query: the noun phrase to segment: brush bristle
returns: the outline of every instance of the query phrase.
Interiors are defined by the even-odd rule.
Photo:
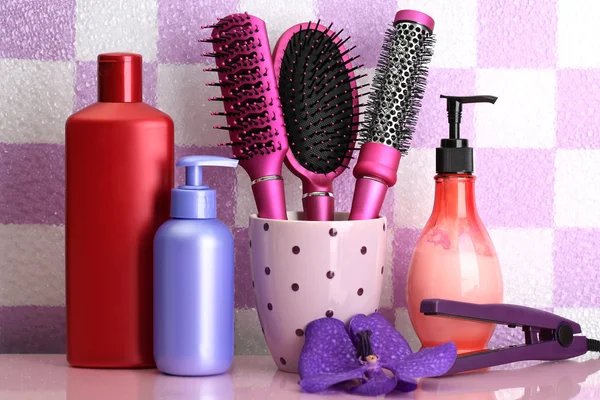
[[[266,30],[262,21],[246,13],[231,15],[221,19],[215,24],[208,27],[212,29],[211,37],[200,41],[212,43],[214,52],[203,54],[216,60],[216,68],[206,69],[218,73],[220,80],[207,85],[220,87],[222,96],[210,98],[209,101],[221,101],[224,105],[224,112],[212,113],[226,117],[228,124],[215,126],[215,129],[229,130],[230,142],[221,144],[232,146],[234,157],[244,161],[256,156],[270,154],[277,151],[287,151],[287,137],[284,128],[280,102],[273,70]]]
[[[429,64],[432,56],[435,39],[429,30],[420,24],[402,21],[397,23],[387,31],[382,50],[374,76],[372,86],[373,90],[369,96],[365,118],[365,131],[361,138],[361,142],[375,142],[384,144],[395,148],[405,156],[409,148],[416,125],[423,95],[425,90]]]
[[[283,113],[291,152],[298,163],[307,170],[317,173],[325,174],[335,171],[341,166],[347,166],[357,135],[358,116],[359,110],[357,80],[364,76],[356,74],[356,70],[362,66],[352,67],[351,61],[358,59],[349,55],[353,48],[348,49],[344,47],[349,38],[343,40],[339,37],[342,31],[336,32],[327,27],[322,27],[318,22],[304,25],[286,42],[280,69],[278,84],[282,102]]]

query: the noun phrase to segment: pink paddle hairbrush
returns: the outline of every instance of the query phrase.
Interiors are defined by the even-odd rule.
[[[305,219],[322,221],[333,220],[334,212],[333,180],[348,168],[358,134],[359,114],[359,98],[357,80],[366,75],[355,75],[355,71],[363,65],[352,67],[351,63],[359,57],[348,55],[355,48],[345,49],[346,40],[339,38],[342,31],[334,32],[328,27],[309,22],[293,26],[280,37],[274,49],[274,64],[290,148],[286,155],[285,164],[302,182]]]
[[[215,126],[216,129],[229,130],[230,142],[226,144],[232,146],[234,157],[240,160],[239,164],[248,174],[252,183],[252,190],[260,218],[287,220],[283,179],[281,175],[283,160],[288,149],[288,143],[266,30],[264,21],[246,13],[230,15],[205,28],[212,28],[211,38],[201,41],[212,43],[214,52],[204,55],[216,58],[216,68],[205,69],[219,73],[219,81],[207,85],[220,87],[222,96],[210,98],[209,101],[223,101],[225,111],[212,114],[226,116],[227,126]]]
[[[400,157],[407,154],[417,121],[422,99],[425,89],[429,63],[433,54],[433,48],[435,41],[433,34],[434,20],[426,14],[411,10],[401,10],[396,14],[393,26],[387,32],[373,80],[374,91],[370,93],[365,119],[366,129],[361,139],[363,143],[353,174],[357,180],[349,220],[373,219],[378,217],[388,189],[396,183]]]

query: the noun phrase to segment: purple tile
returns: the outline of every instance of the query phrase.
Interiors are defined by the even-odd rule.
[[[18,306],[16,307],[0,307],[0,353],[8,353],[61,354],[66,352],[66,340],[65,307],[35,306]]]
[[[0,148],[0,223],[7,224],[64,224],[64,146],[53,144],[9,144],[1,143]]]
[[[255,306],[255,300],[252,285],[251,268],[249,246],[248,228],[234,228],[233,230],[235,245],[235,291],[234,302],[236,308],[251,308]]]
[[[0,27],[2,27],[0,37],[0,58],[10,58],[48,60],[73,60],[75,56],[75,6],[76,0],[50,0],[46,1],[26,0],[3,0],[0,4]]]
[[[76,69],[75,96],[74,103],[74,112],[90,105],[97,101],[97,63],[94,61],[88,61],[84,62],[76,62]],[[143,62],[143,98],[144,102],[152,106],[156,107],[157,101],[157,94],[156,90],[157,82],[157,63],[149,63]]]
[[[556,66],[556,55],[557,7],[557,0],[533,0],[527,1],[498,0],[494,1],[478,1],[478,18],[480,26],[478,37],[478,66],[486,68],[547,68]]]
[[[222,168],[208,167],[203,172],[204,183],[217,191],[217,217],[226,224],[231,227],[234,225],[235,217],[237,178],[234,168]],[[230,157],[230,150],[225,147],[198,147],[194,146],[188,147],[180,146],[176,146],[175,151],[175,156],[176,160],[182,157],[192,155],[213,155],[226,157]],[[175,183],[177,186],[184,183],[184,168],[176,167],[175,178]]]
[[[554,264],[554,307],[600,307],[600,293],[597,288],[600,281],[600,254],[597,249],[600,242],[600,229],[556,229],[554,236],[554,246],[553,250]]]
[[[411,145],[414,148],[434,148],[439,147],[441,139],[448,136],[449,130],[447,119],[446,102],[440,95],[466,95],[475,92],[476,73],[475,69],[447,69],[431,68],[428,75],[427,84],[418,121]],[[462,117],[461,131],[472,144],[475,138],[474,117],[474,112],[465,112]]]
[[[333,187],[335,199],[335,208],[336,212],[350,212],[356,181],[353,175],[352,171],[359,153],[355,152],[355,160],[352,160],[350,164],[350,168],[344,172],[333,181]],[[394,208],[394,188],[389,188],[386,197],[382,206],[381,215],[386,216],[388,226],[392,227],[394,220],[393,216]]]
[[[158,60],[162,63],[199,63],[202,59],[201,54],[211,48],[209,45],[198,43],[198,40],[210,36],[210,31],[200,29],[201,26],[216,22],[217,18],[221,18],[238,11],[238,0],[212,0],[210,4],[193,0],[158,0],[158,27],[159,31],[158,52]]]
[[[600,69],[566,69],[557,71],[557,147],[569,149],[586,148],[596,149],[600,148],[600,125],[596,117],[600,112]]]
[[[553,226],[554,168],[554,150],[549,149],[488,149],[475,149],[475,174],[478,178],[476,182],[476,197],[478,210],[483,221],[487,228],[499,227],[516,228],[548,228]]]
[[[64,224],[64,146],[52,144],[0,144],[0,223],[34,224]],[[235,196],[237,181],[234,170],[220,171],[215,168],[208,168],[205,173],[206,183],[218,191],[218,218],[230,226],[234,225]],[[196,147],[176,147],[176,157],[188,155],[205,154],[228,156],[228,149],[217,147],[200,148]],[[179,167],[176,176],[178,185],[183,183],[183,172]]]
[[[393,272],[394,307],[407,307],[406,295],[407,279],[410,262],[420,234],[420,229],[412,228],[397,228],[394,233],[393,247],[392,251],[393,259]]]
[[[519,344],[523,343],[523,338],[524,334],[522,329],[516,328],[510,328],[504,325],[497,325],[493,335],[488,344],[488,348],[494,348],[507,347],[514,344]]]
[[[338,30],[343,28],[345,34],[351,36],[350,42],[358,47],[355,54],[360,54],[360,63],[364,63],[366,67],[372,68],[376,66],[383,42],[385,32],[392,24],[397,8],[397,2],[393,0],[381,0],[374,2],[365,2],[338,0],[318,0],[317,7],[323,25],[328,25],[334,21],[334,28]]]

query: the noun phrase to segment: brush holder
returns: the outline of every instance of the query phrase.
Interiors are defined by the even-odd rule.
[[[347,323],[351,317],[357,314],[369,314],[378,309],[383,281],[383,273],[386,257],[386,217],[367,220],[348,221],[349,213],[335,213],[333,221],[305,221],[302,212],[287,212],[288,220],[276,220],[259,218],[255,215],[250,216],[249,232],[253,287],[258,315],[269,350],[278,368],[287,372],[297,372],[299,358],[304,342],[304,332],[307,324],[317,318],[334,317]]]

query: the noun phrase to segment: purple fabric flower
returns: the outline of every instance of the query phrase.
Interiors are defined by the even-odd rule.
[[[342,321],[332,318],[322,318],[309,323],[305,331],[306,338],[299,362],[300,385],[304,391],[313,393],[325,391],[338,384],[355,380],[359,385],[352,385],[348,390],[352,393],[363,395],[381,395],[396,390],[407,392],[417,389],[417,378],[438,376],[446,373],[454,363],[456,356],[456,346],[451,342],[432,348],[413,353],[405,339],[380,313],[374,313],[369,316],[359,314],[352,318],[347,329]],[[394,376],[386,375],[385,370],[390,371]]]

